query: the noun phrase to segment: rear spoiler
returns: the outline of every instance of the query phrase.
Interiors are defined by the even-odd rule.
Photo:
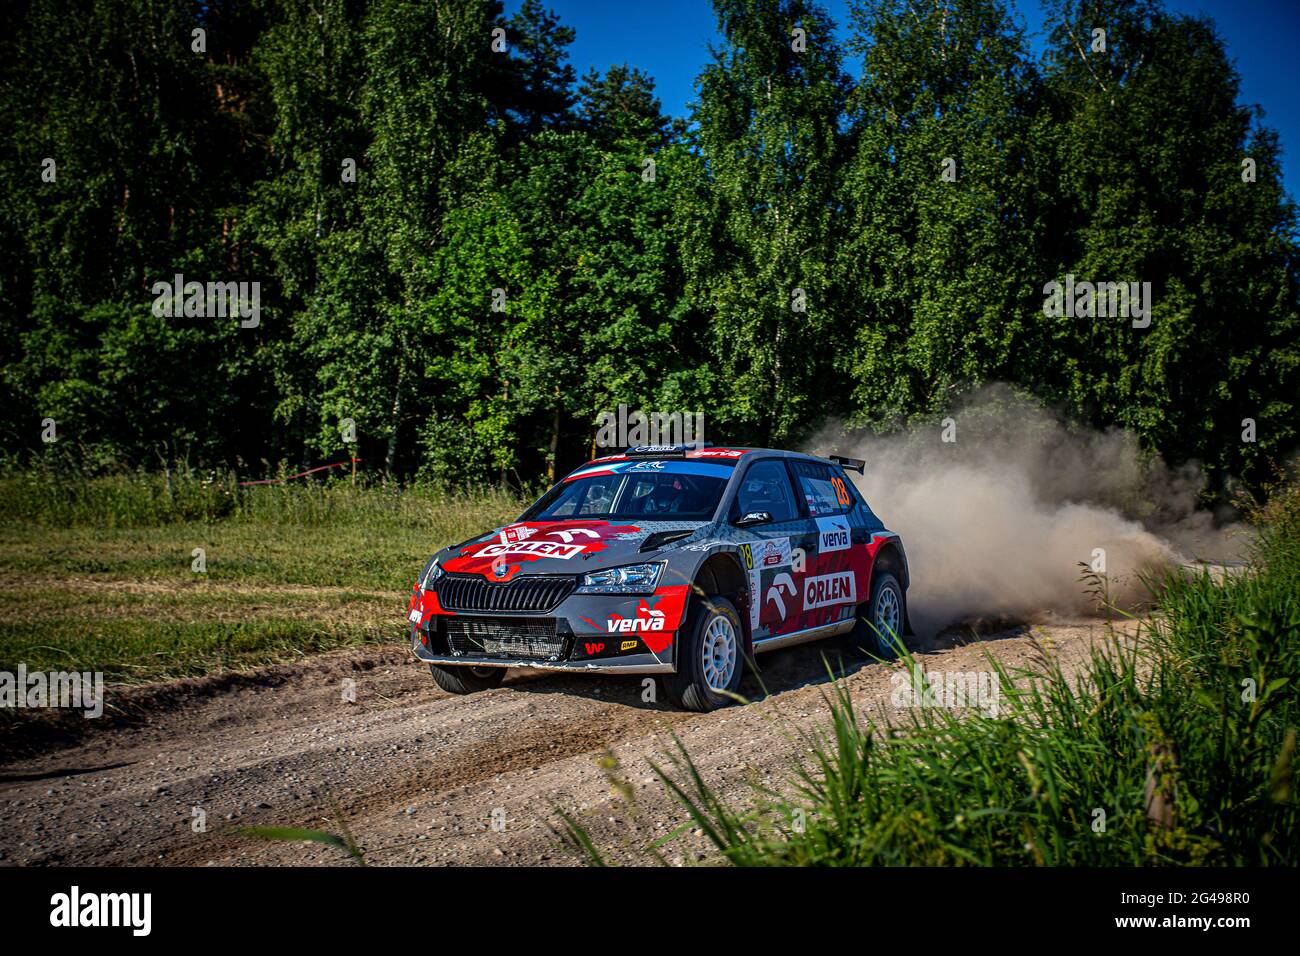
[[[865,475],[865,461],[846,457],[838,455],[830,455],[829,458],[846,470],[855,471],[861,475]]]

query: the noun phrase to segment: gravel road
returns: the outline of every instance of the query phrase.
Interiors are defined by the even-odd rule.
[[[646,862],[638,849],[676,826],[685,816],[664,795],[648,764],[668,751],[672,732],[684,742],[710,783],[743,800],[755,782],[785,781],[801,747],[791,730],[826,725],[824,657],[844,661],[851,695],[863,713],[894,719],[895,668],[866,660],[841,638],[763,655],[763,685],[749,674],[741,692],[756,702],[707,714],[675,712],[665,703],[645,703],[640,679],[512,672],[501,688],[467,697],[445,695],[404,649],[372,648],[334,653],[241,675],[109,690],[107,716],[100,721],[68,716],[38,736],[9,724],[0,765],[0,865],[352,865],[336,847],[316,843],[259,841],[235,832],[239,827],[281,825],[340,831],[336,808],[370,863],[390,865],[569,865],[580,862],[552,832],[557,807],[579,816],[598,843],[623,862]],[[1047,649],[1072,670],[1104,632],[1096,621],[1056,621],[995,631],[968,642],[939,637],[915,642],[926,671],[986,670],[985,653],[1011,666],[1027,665]],[[673,843],[667,855],[675,863],[698,859],[706,847],[688,833]],[[636,811],[629,814],[606,773],[611,761],[635,794]]]

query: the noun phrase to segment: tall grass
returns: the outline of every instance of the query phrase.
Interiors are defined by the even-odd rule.
[[[513,515],[521,510],[525,496],[494,485],[460,489],[437,485],[352,484],[347,478],[288,481],[280,484],[241,486],[231,474],[218,472],[173,474],[146,472],[91,476],[37,468],[0,474],[0,522],[24,522],[59,528],[86,527],[117,529],[156,527],[180,523],[241,522],[262,525],[313,527],[347,525],[425,527],[444,524],[449,513],[463,516],[466,524],[482,530],[499,521],[502,514]]]
[[[711,843],[717,860],[740,865],[1295,865],[1300,862],[1300,809],[1294,788],[1300,645],[1300,494],[1293,488],[1266,510],[1248,569],[1226,576],[1205,570],[1172,572],[1157,584],[1163,611],[1129,640],[1113,632],[1072,678],[1047,651],[1035,666],[1012,672],[990,659],[1003,693],[996,716],[976,710],[910,709],[880,727],[860,717],[844,681],[829,691],[830,725],[804,739],[809,755],[781,785],[756,790],[743,806],[732,805],[706,781],[679,740],[665,763],[654,768],[664,786]],[[566,816],[562,832],[571,845],[595,862],[603,862],[598,848],[576,822]],[[919,664],[903,651],[904,664],[918,677]],[[661,860],[659,844],[647,850]]]

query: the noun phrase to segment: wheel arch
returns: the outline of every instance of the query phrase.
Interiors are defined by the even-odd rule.
[[[877,569],[893,573],[905,591],[910,587],[910,581],[906,555],[901,542],[897,537],[892,537],[883,543],[876,554],[873,566],[873,573]]]
[[[691,602],[700,597],[719,596],[727,598],[739,610],[746,653],[752,649],[752,637],[747,610],[749,599],[749,579],[742,567],[738,554],[726,551],[719,551],[708,556],[701,564],[693,578]]]
[[[904,621],[904,634],[914,634],[910,620],[910,604],[907,595],[910,584],[910,578],[905,550],[900,539],[895,536],[884,542],[876,554],[872,569],[873,587],[876,571],[882,571],[892,573],[899,583],[903,591]]]

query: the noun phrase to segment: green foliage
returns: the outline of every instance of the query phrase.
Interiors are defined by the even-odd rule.
[[[1053,188],[1033,147],[1033,127],[1041,84],[1020,32],[998,0],[974,0],[962,4],[887,2],[857,4],[854,8],[852,49],[863,57],[863,72],[849,99],[854,119],[840,194],[850,222],[836,268],[855,308],[875,319],[852,324],[854,340],[843,362],[853,384],[855,418],[865,424],[888,424],[914,414],[943,412],[960,392],[993,380],[1035,382],[1042,351],[1032,347],[1038,333],[1042,260],[1034,237],[1052,229],[1035,207]]]
[[[313,842],[322,843],[342,850],[360,865],[365,865],[363,852],[352,840],[350,834],[342,836],[322,831],[291,827],[262,826],[239,828],[235,832],[248,836],[269,841],[294,842]]]
[[[1296,446],[1295,408],[1289,397],[1300,393],[1296,362],[1300,314],[1297,299],[1296,210],[1279,183],[1277,137],[1255,124],[1251,110],[1237,103],[1239,78],[1211,22],[1165,15],[1155,4],[1116,0],[1102,5],[1059,3],[1041,125],[1042,155],[1056,170],[1044,215],[1056,227],[1042,237],[1045,255],[1063,274],[1152,282],[1154,306],[1150,329],[1136,332],[1123,323],[1052,319],[1040,355],[1039,395],[1074,409],[1093,424],[1123,424],[1171,460],[1199,459],[1217,470],[1258,482],[1269,476],[1268,456],[1279,458]],[[1099,18],[1108,22],[1106,54],[1089,53],[1090,25]],[[1241,442],[1242,419],[1255,419],[1262,441]],[[1242,161],[1248,157],[1256,162],[1257,181],[1242,182]]]
[[[369,473],[525,484],[588,457],[598,413],[619,407],[706,413],[710,439],[795,444],[832,418],[881,429],[942,415],[967,391],[1003,380],[1095,427],[1123,426],[1170,462],[1201,461],[1223,499],[1236,478],[1257,489],[1296,447],[1300,328],[1295,209],[1278,175],[1279,139],[1245,103],[1228,51],[1208,20],[1166,14],[1154,0],[1050,0],[1048,53],[1036,63],[1003,0],[863,0],[853,3],[843,50],[825,9],[812,0],[714,0],[721,39],[700,76],[692,120],[664,116],[650,77],[627,63],[576,78],[568,56],[575,32],[538,0],[505,17],[500,1],[234,0],[212,3],[21,0],[0,13],[0,397],[13,411],[0,425],[5,460],[41,459],[44,418],[85,463],[140,468],[178,460],[247,478],[354,454]],[[194,281],[259,281],[263,322],[253,330],[216,317],[154,316],[152,286],[179,273]],[[1151,282],[1152,325],[1044,315],[1044,286],[1069,274],[1083,280]],[[1107,24],[1107,50],[1091,48],[1094,21]],[[1242,441],[1243,419],[1253,419],[1258,441]],[[1256,181],[1242,182],[1244,158],[1254,160]],[[193,30],[206,29],[207,49],[193,49]]]
[[[288,842],[313,842],[332,846],[343,851],[360,866],[367,866],[364,852],[357,843],[333,794],[326,792],[334,823],[339,830],[340,834],[298,827],[276,826],[265,826],[236,828],[235,832],[258,839]]]
[[[528,137],[546,130],[563,130],[572,125],[574,71],[568,63],[567,48],[577,36],[571,27],[564,26],[553,12],[546,9],[539,0],[524,0],[518,13],[509,20],[507,36],[514,55],[508,63],[509,79],[514,88],[514,96],[507,108],[507,117],[515,121],[516,135]]]
[[[662,112],[660,100],[654,95],[654,82],[646,73],[625,63],[611,66],[603,75],[593,68],[584,74],[579,90],[578,117],[580,128],[594,137],[603,149],[625,140],[651,146],[662,146],[669,140],[671,122]]]
[[[704,220],[689,249],[691,291],[711,319],[711,344],[727,396],[715,410],[720,425],[757,441],[780,443],[801,435],[838,395],[828,369],[844,330],[834,297],[831,267],[837,237],[834,214],[840,144],[839,123],[847,87],[828,15],[819,5],[801,1],[748,0],[716,4],[720,30],[727,39],[699,79],[700,98],[695,114],[700,154],[707,168],[708,186],[697,214]],[[795,28],[805,31],[806,49],[795,51]]]

